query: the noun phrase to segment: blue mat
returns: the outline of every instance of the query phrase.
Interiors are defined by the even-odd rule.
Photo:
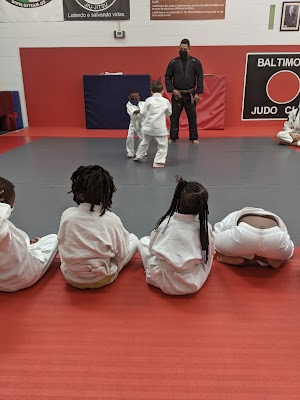
[[[126,110],[126,104],[128,101],[128,92],[132,89],[136,89],[140,92],[141,100],[144,100],[150,96],[150,75],[83,75],[86,124],[86,129],[127,129],[129,125],[129,117]]]

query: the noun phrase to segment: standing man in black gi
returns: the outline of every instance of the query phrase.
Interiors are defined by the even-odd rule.
[[[165,76],[165,80],[167,92],[172,92],[172,114],[170,118],[171,122],[170,134],[170,138],[169,142],[176,142],[179,138],[178,134],[179,130],[179,121],[183,108],[185,109],[188,119],[189,125],[189,140],[195,144],[199,144],[198,138],[196,104],[199,101],[200,95],[203,91],[203,71],[202,66],[199,60],[189,55],[190,49],[190,43],[188,39],[183,39],[180,44],[179,51],[179,57],[174,58],[169,64]]]

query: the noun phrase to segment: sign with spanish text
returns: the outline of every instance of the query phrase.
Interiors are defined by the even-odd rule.
[[[64,0],[64,19],[68,21],[82,21],[105,20],[130,20],[130,15],[129,0]]]
[[[300,100],[300,53],[248,53],[245,67],[244,90],[242,112],[242,120],[267,120],[286,119],[288,115],[293,108],[297,108]]]
[[[196,1],[188,0],[150,0],[150,20],[202,20],[225,19],[225,12],[226,0],[220,2],[216,2],[216,0],[200,0]]]
[[[63,21],[63,7],[62,0],[0,0],[0,22],[35,22],[58,21]]]

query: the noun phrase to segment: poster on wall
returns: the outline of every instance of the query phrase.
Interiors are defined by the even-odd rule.
[[[73,21],[71,20],[80,21],[107,20],[130,20],[130,15],[129,0],[64,0],[64,19],[68,21]]]
[[[300,6],[300,2],[296,2],[295,1],[291,2],[283,2],[282,7],[281,21],[280,28],[281,31],[299,31]]]
[[[225,12],[226,0],[218,2],[214,0],[200,0],[196,1],[190,0],[150,0],[150,20],[200,20],[225,19]]]
[[[62,0],[0,0],[0,22],[32,22],[59,21],[63,21],[63,9]]]
[[[267,120],[286,119],[291,110],[299,105],[300,97],[300,53],[248,53],[246,59],[242,113],[242,120]]]

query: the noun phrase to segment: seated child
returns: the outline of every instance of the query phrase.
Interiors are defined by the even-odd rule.
[[[163,91],[163,87],[160,81],[154,81],[151,86],[152,97],[147,98],[144,105],[143,110],[141,114],[144,118],[142,129],[143,138],[138,147],[134,161],[140,161],[146,154],[150,143],[153,138],[157,144],[157,150],[153,164],[153,168],[160,168],[165,166],[166,158],[168,150],[168,132],[166,122],[166,117],[172,115],[172,107],[170,103],[166,98],[162,97]]]
[[[277,134],[277,138],[280,140],[279,144],[283,144],[287,145],[296,146],[300,147],[300,102],[299,105],[297,109],[293,109],[290,113],[288,117],[288,119],[284,124],[284,129]]]
[[[215,244],[217,254],[217,260],[223,263],[235,265],[253,265],[270,266],[274,268],[280,267],[284,261],[292,257],[294,250],[294,245],[290,238],[286,227],[282,220],[276,215],[260,208],[245,207],[241,210],[233,212],[226,216],[222,221],[215,224],[214,228]]]
[[[174,295],[184,295],[197,292],[204,284],[211,270],[214,252],[214,242],[211,225],[207,222],[208,210],[208,191],[198,182],[188,182],[179,177],[171,205],[166,214],[159,219],[150,237],[145,237],[140,240],[139,249],[146,274],[146,282],[160,289],[167,294]]]
[[[9,181],[0,176],[0,291],[12,292],[29,287],[36,283],[44,274],[50,266],[53,259],[57,251],[57,235],[53,234],[40,238],[35,238],[31,241],[26,233],[16,227],[8,220],[12,211],[15,199],[15,194],[14,185]]]
[[[119,217],[110,210],[113,194],[116,190],[113,180],[108,171],[97,165],[81,166],[71,175],[73,199],[79,206],[69,208],[62,213],[58,237],[61,262],[61,270],[66,282],[77,288],[84,289],[100,288],[113,282],[117,277],[122,268],[127,264],[137,251],[138,239],[135,235],[129,234],[123,226]]]
[[[139,138],[139,144],[143,136],[141,132],[142,117],[141,112],[145,103],[144,101],[140,101],[140,95],[137,89],[133,89],[129,91],[128,100],[126,106],[127,112],[130,117],[130,121],[127,138],[126,145],[127,157],[130,158],[134,157],[135,153],[134,146],[134,140],[136,134]]]

